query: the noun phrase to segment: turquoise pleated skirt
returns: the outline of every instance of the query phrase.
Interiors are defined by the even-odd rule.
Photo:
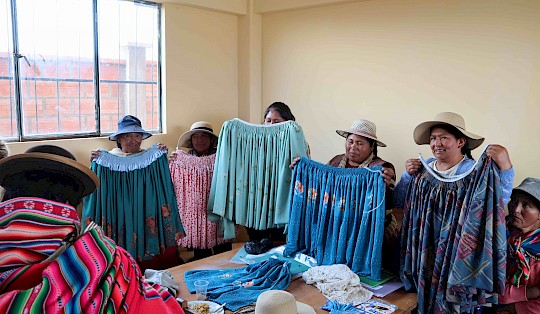
[[[105,234],[126,250],[139,261],[152,259],[168,247],[175,246],[180,237],[180,232],[184,232],[178,212],[177,205],[170,174],[166,151],[160,150],[155,145],[143,152],[125,157],[113,155],[106,151],[102,151],[99,157],[92,162],[91,168],[97,175],[100,181],[100,185],[96,191],[84,199],[83,212],[83,225],[87,225],[94,220],[103,229]]]
[[[253,125],[238,119],[234,119],[225,122],[220,131],[208,208],[210,214],[209,219],[222,220],[225,239],[234,238],[235,234],[234,223],[259,230],[283,226],[288,223],[290,198],[290,188],[292,172],[289,166],[294,158],[307,155],[307,146],[302,129],[295,121],[289,121],[272,125]]]

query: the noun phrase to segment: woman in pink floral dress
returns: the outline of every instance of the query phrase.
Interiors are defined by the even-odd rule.
[[[182,246],[194,249],[194,260],[212,255],[212,248],[214,255],[232,249],[231,243],[224,240],[220,232],[219,223],[208,221],[207,216],[207,204],[212,178],[218,137],[214,134],[212,125],[207,122],[199,121],[194,123],[189,131],[182,134],[179,140],[178,147],[189,148],[188,152],[178,149],[171,155],[170,169],[181,219],[186,235],[181,241]]]

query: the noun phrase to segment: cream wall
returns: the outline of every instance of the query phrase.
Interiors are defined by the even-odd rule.
[[[452,110],[465,116],[469,130],[485,136],[487,143],[500,143],[509,149],[517,174],[516,185],[526,176],[540,177],[540,171],[536,164],[540,149],[540,127],[537,121],[540,113],[540,15],[540,1],[419,0],[171,0],[163,2],[164,69],[163,84],[165,113],[164,132],[145,141],[145,146],[161,141],[173,149],[180,134],[188,129],[193,121],[203,119],[213,123],[217,131],[225,120],[238,116],[252,122],[259,122],[263,111],[270,102],[281,100],[289,104],[305,131],[314,159],[323,162],[343,151],[343,140],[333,130],[348,127],[355,118],[364,117],[377,123],[379,136],[390,147],[380,149],[380,155],[394,164],[401,173],[404,161],[420,152],[427,156],[431,155],[427,147],[415,145],[411,137],[414,126],[441,111]],[[115,144],[104,138],[51,141],[44,142],[62,146],[73,152],[79,160],[87,164],[90,150],[97,147],[112,148]],[[12,153],[20,153],[37,143],[9,143]]]
[[[263,56],[262,73],[264,105],[280,100],[289,104],[304,130],[311,147],[312,159],[326,163],[333,155],[344,152],[344,140],[335,133],[336,129],[348,128],[354,119],[362,117],[374,121],[378,128],[378,135],[389,147],[379,149],[379,155],[395,165],[400,174],[403,170],[405,160],[422,152],[425,157],[432,156],[427,146],[418,146],[413,142],[412,133],[415,126],[442,111],[454,111],[464,115],[468,130],[486,136],[486,143],[498,143],[507,147],[516,170],[516,185],[526,176],[540,177],[540,168],[537,161],[540,154],[540,1],[494,1],[472,0],[457,1],[427,0],[373,0],[264,14],[262,20]],[[480,148],[472,154],[478,158]]]
[[[162,51],[164,60],[162,77],[163,83],[164,117],[164,134],[155,135],[143,143],[143,148],[158,142],[165,143],[171,150],[175,148],[180,134],[188,130],[194,121],[205,120],[212,123],[217,133],[223,122],[238,116],[238,15],[223,13],[223,4],[217,9],[208,10],[177,4],[165,3],[162,7],[163,28],[162,32],[164,47]],[[40,144],[51,144],[63,147],[72,152],[78,160],[89,166],[90,150],[101,147],[110,149],[116,146],[105,137],[84,139],[18,143],[12,143],[8,145],[12,154],[21,153],[30,147]],[[231,1],[231,9],[237,10],[238,1]]]

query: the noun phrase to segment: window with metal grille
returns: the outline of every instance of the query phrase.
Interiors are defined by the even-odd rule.
[[[160,4],[142,1],[106,0],[0,0],[0,95],[0,138],[16,141],[43,139],[100,136],[114,132],[117,127],[117,121],[126,114],[134,115],[141,119],[144,129],[155,132],[161,132],[160,49]]]

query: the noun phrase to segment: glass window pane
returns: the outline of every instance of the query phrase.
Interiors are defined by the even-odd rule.
[[[16,113],[14,89],[13,70],[13,55],[11,19],[11,9],[9,0],[0,0],[0,138],[15,138],[17,135]]]
[[[123,115],[130,114],[137,116],[143,122],[143,128],[156,131],[160,130],[160,112],[158,88],[158,50],[159,10],[158,6],[125,1],[107,0],[98,0],[99,55],[100,83],[101,129],[102,133],[114,132],[117,128],[116,123]]]
[[[23,132],[25,136],[96,132],[95,110],[86,110],[94,100],[93,88],[86,88],[94,79],[93,46],[92,0],[17,0],[17,13],[20,54],[25,58],[19,58],[23,115]]]

